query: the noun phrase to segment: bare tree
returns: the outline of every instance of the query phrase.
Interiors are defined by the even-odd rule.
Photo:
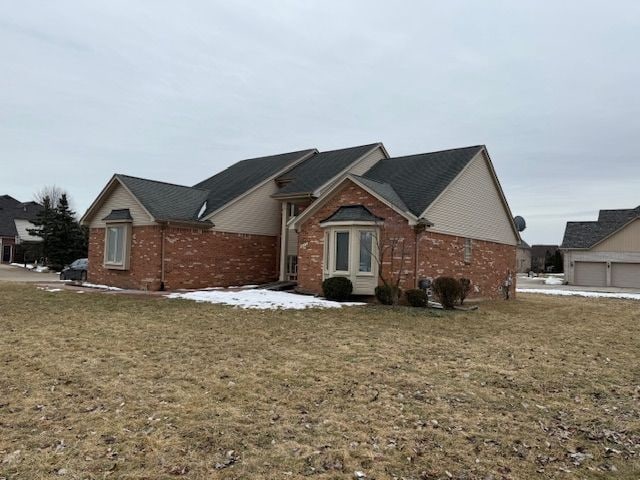
[[[60,187],[53,185],[48,185],[41,188],[41,189],[34,193],[34,200],[41,205],[44,205],[47,198],[52,208],[56,208],[63,194],[67,194],[67,199],[69,196],[66,191]]]
[[[399,299],[399,286],[405,274],[405,260],[407,257],[407,252],[406,239],[401,236],[392,236],[383,225],[379,228],[378,233],[373,235],[372,248],[370,252],[378,267],[378,276],[384,286],[391,289],[392,299],[392,304],[397,306]],[[388,265],[388,272],[384,270],[385,265]]]

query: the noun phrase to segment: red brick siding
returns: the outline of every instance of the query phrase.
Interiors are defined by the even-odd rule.
[[[227,233],[185,228],[165,228],[165,289],[196,288],[236,285],[251,283],[262,283],[275,280],[277,276],[277,237]],[[130,270],[124,271],[106,269],[103,265],[105,232],[103,228],[91,229],[90,235],[89,254],[90,265],[88,279],[91,282],[136,289],[156,289],[160,288],[161,270],[161,227],[157,226],[133,227],[130,263]]]
[[[401,286],[405,289],[415,287],[415,247],[416,235],[413,229],[402,216],[350,181],[338,191],[317,211],[301,225],[299,234],[298,261],[298,287],[301,292],[321,293],[324,245],[324,231],[319,224],[343,205],[364,205],[374,214],[385,219],[383,231],[383,243],[388,245],[391,238],[404,238],[404,256],[401,252],[402,248],[396,248],[396,254],[393,262],[394,272],[391,271],[392,262],[388,253],[383,264],[383,274],[390,279],[394,277],[404,257],[401,280]],[[469,265],[464,263],[464,238],[427,231],[419,235],[418,250],[418,278],[429,276],[435,278],[442,275],[458,277],[464,276],[471,279],[474,286],[471,296],[493,298],[499,295],[498,289],[509,270],[515,271],[516,247],[473,239],[472,259]]]

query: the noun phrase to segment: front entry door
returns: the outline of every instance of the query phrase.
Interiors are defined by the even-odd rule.
[[[12,246],[10,245],[4,245],[3,248],[2,261],[5,263],[9,263],[11,260]]]

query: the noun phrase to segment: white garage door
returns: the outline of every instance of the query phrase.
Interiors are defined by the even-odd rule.
[[[640,288],[640,263],[611,263],[611,286],[621,287]]]
[[[606,263],[600,262],[575,262],[574,273],[574,284],[586,286],[606,286]]]

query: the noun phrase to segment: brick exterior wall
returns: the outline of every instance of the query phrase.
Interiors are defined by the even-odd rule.
[[[165,289],[170,290],[184,288],[199,288],[271,282],[277,278],[278,237],[227,233],[187,228],[165,228]],[[160,226],[132,227],[130,268],[125,271],[104,268],[104,254],[105,228],[92,228],[90,232],[89,247],[89,262],[88,282],[105,284],[122,288],[159,290],[161,278],[161,255],[162,231]]]
[[[14,261],[15,253],[15,237],[2,237],[2,247],[0,251],[0,263],[9,263]],[[9,261],[5,261],[4,256],[4,246],[11,246],[11,257]]]
[[[396,273],[403,258],[401,283],[402,289],[415,288],[415,268],[416,234],[406,219],[352,182],[348,182],[300,226],[298,254],[298,289],[303,292],[314,293],[321,293],[324,245],[324,230],[319,225],[321,221],[327,218],[341,206],[352,205],[364,205],[375,215],[385,219],[382,235],[383,245],[389,245],[393,239],[404,238],[404,257],[401,252],[403,248],[397,248],[392,270]],[[509,271],[513,273],[512,295],[515,295],[516,247],[497,243],[478,240],[472,240],[472,258],[469,264],[464,263],[464,238],[427,231],[418,235],[418,278],[427,277],[449,276],[471,278],[473,286],[470,297],[495,298],[499,296],[499,288]],[[385,278],[392,278],[390,254],[387,254],[382,266]]]

